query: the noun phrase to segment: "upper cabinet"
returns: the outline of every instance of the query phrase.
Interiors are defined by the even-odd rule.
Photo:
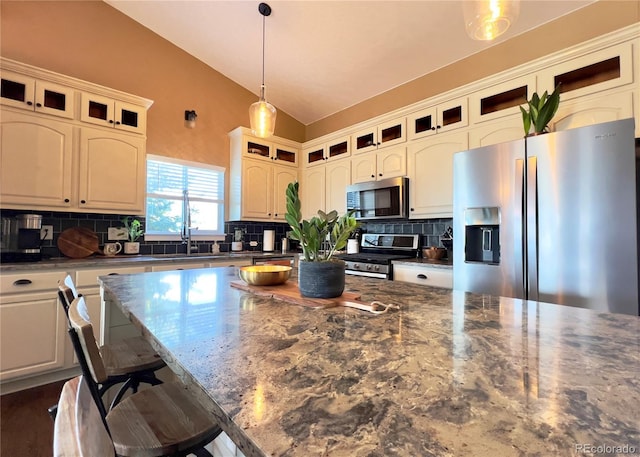
[[[0,159],[1,163],[0,204],[2,208],[82,212],[93,212],[144,215],[146,162],[146,111],[153,103],[149,100],[6,59],[0,58],[2,73],[2,93],[0,111]]]
[[[82,121],[91,123],[103,126],[136,133],[146,133],[146,109],[141,106],[89,93],[81,93],[82,104],[80,117]]]
[[[242,153],[244,157],[258,160],[262,160],[276,162],[281,165],[296,167],[298,166],[299,149],[299,145],[283,144],[279,142],[251,136],[247,131],[242,141]]]
[[[353,156],[351,160],[351,183],[354,184],[362,182],[381,180],[406,175],[406,146],[401,146],[378,151],[374,153]]]
[[[303,154],[305,158],[305,166],[312,166],[319,165],[330,160],[335,160],[348,157],[351,155],[350,142],[350,135],[330,139],[325,143],[323,143],[303,149]]]
[[[520,116],[521,114],[519,107],[524,106],[536,90],[536,77],[532,75],[507,81],[476,92],[470,96],[471,112],[471,124],[500,118],[516,114]]]
[[[458,128],[468,126],[468,99],[464,97],[434,106],[429,107],[410,114],[407,119],[410,141],[439,133],[443,133]]]
[[[352,135],[352,150],[354,154],[371,151],[381,148],[394,145],[405,142],[407,138],[406,131],[406,118],[402,117],[360,130],[356,132]]]
[[[2,104],[22,109],[61,117],[70,119],[74,117],[74,89],[48,81],[41,80],[25,75],[3,70],[0,85],[0,100]]]

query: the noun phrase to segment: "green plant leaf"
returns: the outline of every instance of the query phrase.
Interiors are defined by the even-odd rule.
[[[523,125],[525,133],[525,136],[529,134],[529,132],[531,125],[531,118],[529,112],[525,110],[522,106],[520,106],[521,114],[522,112]]]

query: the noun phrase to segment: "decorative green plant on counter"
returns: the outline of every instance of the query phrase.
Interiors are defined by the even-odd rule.
[[[337,211],[333,210],[328,213],[319,210],[316,216],[308,220],[302,220],[301,207],[299,196],[299,182],[288,184],[286,192],[286,203],[287,211],[284,217],[291,228],[291,238],[298,241],[303,251],[304,261],[329,261],[335,253],[346,246],[348,238],[358,226],[357,222],[351,211],[339,217]],[[322,244],[326,241],[329,249],[323,250]]]
[[[126,216],[128,217],[123,218],[122,220],[130,242],[136,242],[141,235],[145,234],[141,227],[142,226],[141,222],[137,219]]]
[[[541,97],[536,93],[533,94],[531,100],[527,101],[528,111],[521,106],[520,109],[522,113],[523,125],[525,132],[525,136],[529,135],[532,125],[535,134],[545,133],[549,131],[548,126],[549,123],[556,113],[558,109],[560,100],[560,85],[558,85],[550,96],[546,90]]]

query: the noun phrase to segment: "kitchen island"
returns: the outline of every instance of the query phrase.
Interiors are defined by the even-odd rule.
[[[238,276],[234,268],[205,269],[100,277],[105,301],[117,304],[159,352],[171,368],[211,412],[227,434],[247,456],[527,456],[604,455],[638,455],[640,445],[640,318],[512,299],[472,294],[371,278],[347,276],[347,290],[362,294],[363,301],[378,300],[399,305],[401,310],[377,315],[349,308],[313,309],[255,295],[229,286]]]

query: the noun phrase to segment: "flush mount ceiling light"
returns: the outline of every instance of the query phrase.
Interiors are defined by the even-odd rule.
[[[262,42],[262,82],[260,92],[260,99],[251,105],[249,110],[251,129],[254,135],[263,138],[273,135],[275,128],[276,115],[277,113],[275,107],[266,101],[265,96],[264,71],[265,63],[265,18],[271,14],[271,7],[265,3],[260,3],[258,10],[263,17]]]
[[[468,34],[472,39],[485,41],[494,39],[505,32],[518,18],[520,5],[519,0],[462,0],[465,24],[465,28]]]

